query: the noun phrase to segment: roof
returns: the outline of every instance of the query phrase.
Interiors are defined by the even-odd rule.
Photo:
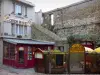
[[[90,41],[94,41],[93,40],[98,38],[99,36],[96,34],[82,34],[84,35],[80,34],[75,34],[71,36],[75,39],[78,39],[82,41],[86,41],[86,40]]]
[[[6,38],[2,40],[4,40],[4,41],[14,44],[28,44],[32,45],[32,44],[45,45],[54,45],[55,43],[56,42],[43,41],[36,40],[28,39],[10,39]]]
[[[50,53],[53,54],[65,54],[65,52],[61,52],[60,50],[51,50]]]
[[[49,30],[45,28],[40,25],[33,25],[34,28],[38,29],[38,30],[46,35],[56,41],[62,41],[67,39],[65,38],[61,38],[57,35]]]
[[[16,0],[20,2],[21,2],[30,6],[35,6],[33,3],[25,0]]]
[[[66,54],[66,52],[62,52],[59,50],[50,50],[50,54]],[[47,54],[49,53],[49,50],[41,50],[40,48],[36,49],[42,52],[42,53]],[[35,53],[36,53],[36,52],[35,51]]]

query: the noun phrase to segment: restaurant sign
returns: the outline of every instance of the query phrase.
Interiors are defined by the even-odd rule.
[[[74,53],[72,52],[84,52],[85,50],[84,51],[84,46],[83,46],[80,44],[75,44],[71,47],[70,52]]]
[[[21,25],[31,25],[32,23],[32,19],[29,20],[21,19],[15,17],[11,17],[7,15],[4,17],[4,22],[8,22]]]

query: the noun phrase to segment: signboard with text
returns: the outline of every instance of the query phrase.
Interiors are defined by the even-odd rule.
[[[9,15],[5,15],[4,18],[4,22],[7,22],[16,24],[23,25],[31,25],[33,23],[32,20],[32,19],[18,18],[17,17],[10,15],[12,14],[7,14]]]

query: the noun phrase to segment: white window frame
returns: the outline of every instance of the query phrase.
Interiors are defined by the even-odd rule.
[[[27,6],[25,6],[25,10],[24,13],[25,11],[25,16],[27,16]]]
[[[18,15],[22,15],[22,6],[19,4],[15,4],[15,14]]]
[[[12,35],[15,35],[15,24],[13,22],[11,25],[11,29]]]
[[[19,35],[23,35],[23,26],[21,25],[19,25]]]
[[[19,35],[19,26],[20,25],[16,24],[16,35]]]
[[[28,46],[28,55],[27,59],[30,60],[32,60],[33,57],[32,52],[33,54],[32,50],[32,47]]]
[[[27,35],[27,26],[24,26],[24,35]]]

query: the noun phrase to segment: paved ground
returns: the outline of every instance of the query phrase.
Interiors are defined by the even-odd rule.
[[[13,73],[3,69],[0,69],[0,75],[46,75],[44,74],[36,73],[32,73],[23,71],[18,73]],[[100,74],[80,74],[83,75],[100,75]],[[79,74],[63,74],[64,75],[81,75]],[[57,74],[57,75],[61,75],[61,74]],[[48,75],[50,75],[49,73]],[[52,75],[54,75],[53,73]]]
[[[29,69],[16,69],[8,66],[2,65],[0,65],[0,75],[45,75],[47,74],[38,73],[35,72],[33,68]],[[81,74],[82,75],[100,75],[100,74]],[[80,74],[61,74],[63,75],[80,75]],[[60,74],[56,74],[57,75],[62,75]],[[50,74],[53,75],[55,75],[55,74]],[[49,74],[48,74],[49,75],[51,75]]]
[[[27,69],[16,69],[8,66],[2,65],[0,65],[0,75],[32,75],[36,74],[36,73],[33,68]]]

